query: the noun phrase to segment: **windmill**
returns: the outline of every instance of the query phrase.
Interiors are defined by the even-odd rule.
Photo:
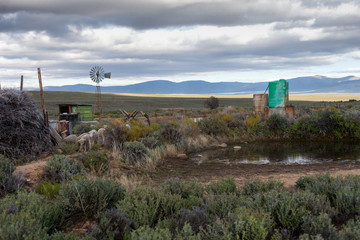
[[[95,66],[90,70],[90,74],[89,74],[92,81],[96,83],[95,102],[95,108],[101,115],[102,113],[102,108],[101,95],[100,82],[105,78],[111,78],[111,73],[104,73],[104,72],[103,68],[99,66]]]

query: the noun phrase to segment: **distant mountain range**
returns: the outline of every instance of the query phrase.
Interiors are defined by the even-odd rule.
[[[124,93],[147,94],[243,94],[262,93],[267,89],[268,82],[249,83],[239,82],[215,82],[215,83],[198,80],[186,81],[177,83],[165,80],[158,80],[154,81],[151,81],[123,86],[101,86],[101,91],[109,93]],[[360,93],[360,77],[350,76],[339,78],[330,78],[323,76],[309,76],[307,77],[300,77],[291,79],[287,79],[289,82],[289,92],[294,93]],[[84,92],[95,92],[95,86],[88,84],[74,84],[76,85],[50,86],[44,87],[44,90],[49,91],[61,91]]]

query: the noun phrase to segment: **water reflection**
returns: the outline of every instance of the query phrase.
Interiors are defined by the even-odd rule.
[[[360,160],[360,144],[348,142],[259,142],[255,143],[241,144],[241,150],[234,150],[232,146],[225,148],[218,148],[204,151],[200,153],[190,154],[189,158],[199,164],[213,162],[220,162],[226,164],[309,164],[336,161],[356,161]]]

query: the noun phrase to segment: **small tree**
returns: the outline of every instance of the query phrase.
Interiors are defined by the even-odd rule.
[[[217,109],[215,108],[219,107],[219,99],[213,96],[212,96],[205,101],[205,106],[210,108],[211,109]]]

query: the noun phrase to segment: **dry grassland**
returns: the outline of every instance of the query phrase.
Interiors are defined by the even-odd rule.
[[[339,93],[315,93],[313,94],[289,94],[290,101],[316,101],[314,102],[323,101],[347,101],[350,99],[360,100],[360,93],[353,93],[349,94]],[[252,98],[253,96],[252,94],[242,95],[211,95],[189,94],[130,94],[110,93],[106,94],[112,94],[121,96],[144,97],[148,97],[171,98],[207,98],[211,96],[214,96],[221,99],[228,98]]]

